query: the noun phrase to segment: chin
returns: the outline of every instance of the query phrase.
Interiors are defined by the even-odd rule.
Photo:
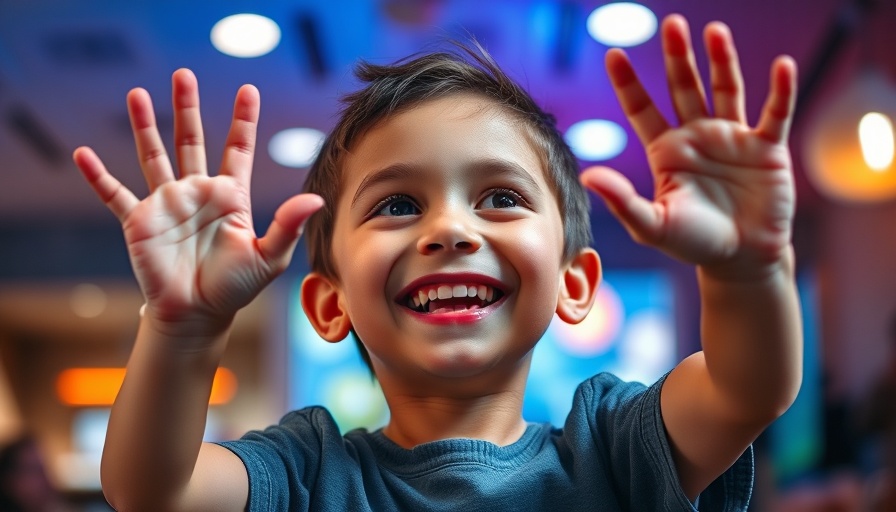
[[[500,364],[509,361],[508,357],[495,354],[485,354],[476,347],[461,349],[455,348],[443,351],[423,363],[424,372],[433,377],[444,379],[466,379],[471,382],[478,377],[482,377],[488,380],[497,379],[502,381],[511,375],[515,375],[519,372],[527,373],[529,357],[525,357],[515,365]]]
[[[420,361],[421,368],[425,373],[437,378],[467,378],[486,373],[496,365],[492,357],[488,357],[475,347],[460,347],[456,345],[452,347],[443,346],[438,348],[436,354],[429,354],[425,361]]]

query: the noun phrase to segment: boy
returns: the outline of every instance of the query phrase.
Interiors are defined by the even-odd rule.
[[[580,182],[600,195],[636,239],[697,266],[703,311],[702,348],[649,388],[601,374],[580,385],[564,429],[525,423],[520,413],[532,350],[555,313],[567,322],[579,322],[590,309],[600,277],[599,257],[588,245],[590,230],[573,160],[549,118],[483,57],[475,67],[441,55],[360,72],[370,85],[354,95],[309,175],[305,193],[283,203],[264,238],[254,237],[248,191],[259,99],[251,85],[238,92],[220,176],[206,176],[196,80],[186,69],[174,73],[175,137],[181,179],[176,179],[159,137],[147,92],[136,89],[127,97],[138,153],[151,194],[141,202],[108,173],[92,150],[77,149],[73,158],[98,195],[121,220],[135,272],[147,301],[124,383],[112,412],[102,467],[103,490],[112,505],[123,510],[697,510],[745,510],[752,486],[752,440],[792,402],[800,383],[801,336],[790,237],[795,199],[786,139],[794,103],[795,64],[785,56],[772,64],[771,91],[756,129],[746,126],[740,72],[729,30],[716,22],[704,31],[711,64],[714,117],[708,114],[685,19],[671,15],[661,25],[667,72],[680,127],[670,127],[644,91],[623,51],[610,50],[605,63],[622,106],[647,150],[657,187],[653,202],[636,195],[628,180],[609,168],[586,172]],[[279,425],[222,445],[201,443],[210,385],[234,314],[286,267],[306,219],[313,269],[302,284],[302,305],[320,336],[335,343],[354,329],[390,406],[390,421],[381,431],[340,433],[326,410],[311,408],[288,414]]]

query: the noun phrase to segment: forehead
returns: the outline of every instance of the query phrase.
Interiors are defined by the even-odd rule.
[[[523,121],[493,100],[473,93],[460,93],[428,100],[378,121],[353,143],[343,162],[343,184],[347,186],[363,179],[363,175],[377,169],[400,163],[414,167],[460,167],[468,163],[484,160],[504,160],[517,164],[544,179],[544,159]]]

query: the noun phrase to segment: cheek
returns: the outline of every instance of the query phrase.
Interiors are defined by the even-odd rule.
[[[384,291],[384,280],[389,274],[389,270],[394,263],[400,242],[388,233],[368,233],[355,231],[349,235],[343,232],[334,231],[334,240],[339,240],[339,243],[334,243],[333,248],[334,261],[345,291],[349,298],[360,296],[369,300],[373,298],[374,294],[381,295]]]
[[[562,228],[558,229],[551,222],[545,222],[544,225],[536,225],[519,230],[514,233],[515,254],[517,259],[515,265],[524,283],[533,283],[540,294],[550,296],[551,300],[555,300],[562,257],[563,243],[563,237]]]

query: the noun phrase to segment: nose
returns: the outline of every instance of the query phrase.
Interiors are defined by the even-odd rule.
[[[437,212],[430,211],[431,218],[422,225],[423,233],[420,237],[417,244],[418,251],[425,255],[434,254],[444,250],[472,253],[480,249],[483,242],[482,236],[476,228],[475,221],[468,212],[462,212],[457,209],[447,209],[443,211]]]

